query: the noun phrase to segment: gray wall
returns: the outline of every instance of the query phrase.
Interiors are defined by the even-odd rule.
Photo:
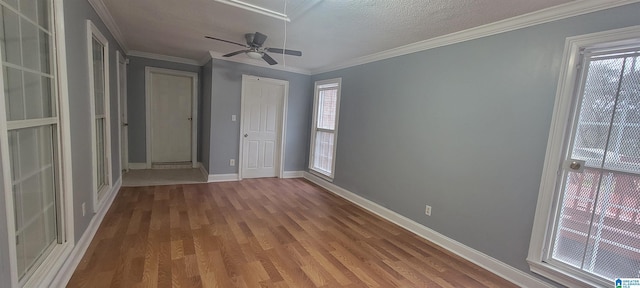
[[[453,239],[523,271],[529,271],[526,260],[559,74],[564,44],[566,37],[640,24],[640,4],[633,4],[452,45],[313,76],[314,81],[342,76],[342,92],[334,183],[407,217]],[[425,203],[433,207],[432,217],[424,215]]]
[[[211,171],[210,168],[210,154],[211,146],[210,148],[211,126],[211,112],[212,108],[211,105],[213,76],[212,73],[213,61],[209,60],[202,68],[201,77],[201,89],[202,93],[200,109],[201,131],[200,135],[201,137],[199,142],[200,152],[200,160],[207,172]]]
[[[209,174],[223,174],[238,173],[237,166],[229,166],[229,158],[238,160],[239,154],[240,108],[241,100],[242,74],[285,80],[289,81],[288,109],[286,129],[284,171],[300,171],[305,170],[308,150],[311,114],[313,98],[313,88],[310,76],[296,73],[280,71],[262,67],[214,59],[213,64],[213,83],[211,99],[211,133]],[[231,118],[233,114],[238,115],[237,121],[232,123]]]
[[[152,67],[176,70],[198,73],[200,79],[200,66],[165,61],[131,56],[133,57],[129,57],[130,62],[128,66],[127,77],[127,107],[129,125],[128,134],[129,163],[146,163],[146,134],[145,81],[145,67]],[[198,99],[201,99],[201,89],[198,90]]]
[[[89,95],[89,75],[88,66],[86,20],[90,19],[107,39],[109,43],[110,92],[112,171],[112,180],[114,184],[120,177],[120,168],[119,164],[120,154],[119,147],[117,91],[116,64],[116,50],[122,51],[118,44],[90,5],[87,0],[66,0],[64,4],[64,14],[66,43],[69,98],[70,105],[69,110],[70,117],[74,207],[75,229],[74,227],[76,241],[82,236],[94,214],[91,213],[93,184],[92,183],[92,154],[91,150],[92,144],[90,131],[93,121],[90,116]],[[87,203],[88,214],[82,217],[81,203]]]

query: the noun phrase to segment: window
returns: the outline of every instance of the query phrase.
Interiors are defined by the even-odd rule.
[[[340,96],[341,82],[341,78],[315,82],[313,123],[312,126],[310,157],[310,167],[311,171],[316,172],[333,180],[334,172],[337,137],[338,119]]]
[[[4,188],[2,195],[7,203],[7,215],[2,217],[8,224],[9,247],[0,247],[9,253],[11,279],[3,279],[3,284],[13,287],[29,285],[36,288],[51,268],[61,265],[71,246],[66,240],[71,234],[64,224],[69,215],[66,208],[68,203],[64,187],[69,185],[68,166],[70,161],[68,141],[63,141],[68,135],[68,123],[62,124],[61,119],[68,120],[68,114],[61,115],[59,108],[62,99],[60,84],[67,81],[59,78],[64,72],[64,64],[57,64],[56,49],[64,50],[56,31],[62,20],[54,17],[53,8],[61,8],[59,1],[0,1],[0,101],[0,150],[3,170]]]
[[[621,41],[610,40],[603,43],[588,42],[598,38],[592,37],[581,43],[580,39],[573,39],[570,60],[565,63],[579,63],[576,72],[567,72],[564,91],[559,92],[554,113],[554,126],[549,144],[534,230],[529,258],[532,270],[569,286],[580,285],[595,285],[610,286],[616,278],[640,278],[640,179],[640,95],[640,41],[629,40]],[[544,224],[543,230],[537,226]]]
[[[88,59],[90,75],[90,103],[91,114],[94,121],[92,127],[94,179],[94,213],[100,207],[105,195],[109,192],[111,188],[110,168],[111,160],[110,144],[109,83],[109,72],[108,67],[109,59],[108,54],[109,48],[107,40],[93,24],[90,20],[87,20],[88,42]]]

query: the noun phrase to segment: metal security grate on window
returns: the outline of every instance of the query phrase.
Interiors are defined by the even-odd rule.
[[[573,142],[569,149],[571,158],[585,161],[584,171],[566,172],[562,186],[562,198],[559,217],[554,235],[552,259],[610,281],[622,277],[640,277],[640,53],[637,49],[596,54],[586,57],[586,76],[582,82],[582,92]]]

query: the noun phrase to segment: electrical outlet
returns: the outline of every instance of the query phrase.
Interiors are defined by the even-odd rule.
[[[236,115],[232,115],[231,120],[235,122],[236,120]]]
[[[235,166],[235,159],[230,159],[229,164],[231,166]]]
[[[428,205],[426,205],[425,212],[425,213],[427,216],[431,216],[431,211],[432,207]]]
[[[82,205],[82,215],[85,216],[86,214],[86,202],[83,202]]]

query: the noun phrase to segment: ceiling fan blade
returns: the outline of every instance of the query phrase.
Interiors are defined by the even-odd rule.
[[[235,42],[222,39],[208,36],[205,36],[205,38],[207,38],[228,43],[238,45],[244,47],[248,47],[244,44],[242,44]]]
[[[267,51],[278,54],[283,54],[283,52],[287,55],[298,56],[302,56],[302,51],[284,49],[278,48],[267,48],[266,51]]]
[[[266,61],[268,64],[273,65],[277,64],[277,63],[272,57],[265,53],[263,53],[262,59]]]
[[[239,50],[241,51],[237,51],[223,55],[222,57],[229,57],[237,55],[243,53],[249,52],[251,50]]]
[[[263,45],[267,38],[267,36],[266,35],[259,32],[255,32],[252,43],[255,45],[259,47]]]

